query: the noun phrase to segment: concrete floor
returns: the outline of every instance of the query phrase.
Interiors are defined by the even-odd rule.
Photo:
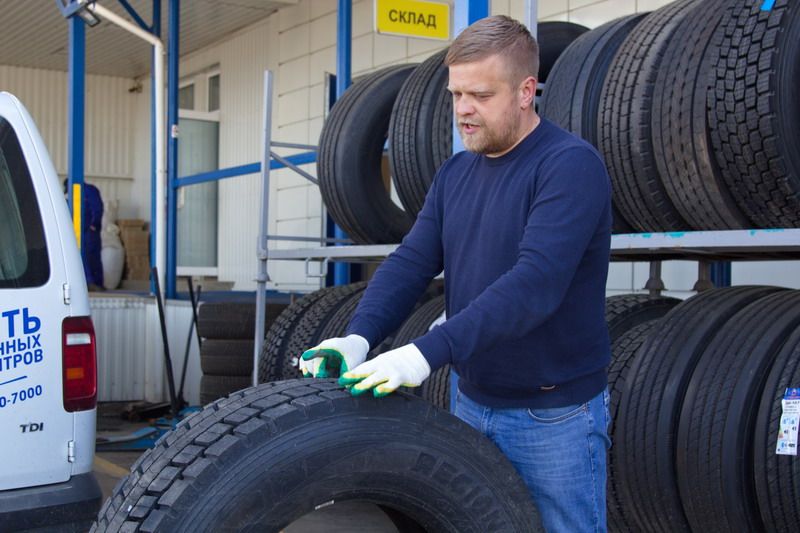
[[[380,509],[374,505],[354,502],[343,502],[308,514],[286,528],[283,533],[396,533],[398,530]],[[143,452],[135,451],[100,451],[95,453],[94,472],[102,490],[104,498],[108,498],[119,481],[128,474],[131,466]],[[98,419],[98,437],[111,437],[129,434],[137,430],[149,426],[145,423],[133,423],[121,420],[118,416],[101,410]]]

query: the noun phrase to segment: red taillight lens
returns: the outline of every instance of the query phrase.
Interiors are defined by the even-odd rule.
[[[67,317],[62,324],[63,383],[64,401],[64,409],[69,412],[93,409],[96,405],[97,385],[95,335],[93,325],[90,317]]]

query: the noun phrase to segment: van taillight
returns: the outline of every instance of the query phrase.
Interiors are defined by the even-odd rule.
[[[96,405],[97,385],[95,335],[93,325],[90,317],[67,317],[62,324],[63,383],[63,398],[65,410],[69,412],[93,409]]]

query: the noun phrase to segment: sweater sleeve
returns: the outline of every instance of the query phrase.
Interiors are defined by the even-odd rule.
[[[443,253],[441,235],[440,176],[447,162],[439,170],[427,195],[423,206],[411,230],[403,240],[401,244],[380,266],[371,279],[348,327],[347,334],[357,334],[367,339],[370,347],[374,347],[399,327],[411,311],[415,303],[433,278],[443,270]]]
[[[523,337],[542,324],[558,309],[604,214],[608,217],[610,200],[610,181],[602,161],[589,148],[575,147],[556,154],[543,163],[537,178],[536,186],[515,265],[497,279],[466,307],[414,342],[434,370],[448,363],[460,363],[498,343]]]

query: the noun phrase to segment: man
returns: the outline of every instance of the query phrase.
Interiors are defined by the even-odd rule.
[[[102,244],[101,239],[101,229],[103,213],[103,204],[99,189],[94,185],[84,182],[83,187],[83,206],[81,246],[84,250],[82,255],[87,285],[90,291],[104,291],[104,276],[101,257]],[[63,183],[65,195],[68,195],[68,180],[64,179]]]
[[[347,337],[327,340],[302,355],[301,368],[305,375],[328,376],[337,368],[354,395],[372,390],[375,396],[387,395],[401,385],[418,386],[431,372],[450,362],[460,376],[455,414],[490,438],[506,454],[526,482],[547,531],[605,531],[605,495],[608,407],[606,367],[611,356],[604,312],[611,228],[610,181],[599,154],[588,144],[539,117],[534,110],[539,45],[523,25],[505,16],[494,16],[474,23],[453,42],[445,59],[459,132],[467,151],[455,155],[441,166],[415,224],[400,246],[377,270],[349,325]],[[399,326],[431,279],[444,269],[447,321],[411,343],[364,362],[369,349]]]

